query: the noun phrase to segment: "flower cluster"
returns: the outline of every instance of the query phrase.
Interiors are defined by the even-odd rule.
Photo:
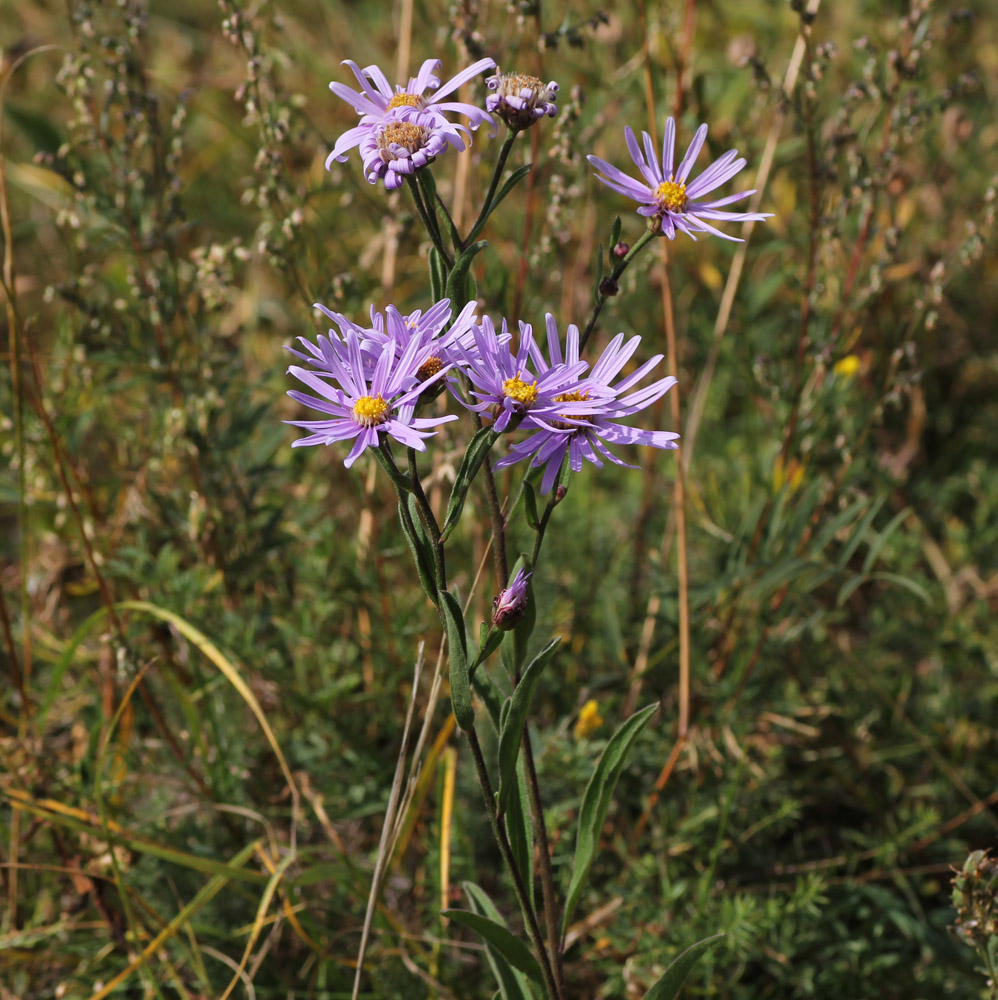
[[[359,147],[366,177],[372,185],[383,179],[388,191],[400,187],[406,177],[426,166],[450,146],[462,151],[471,135],[465,126],[451,121],[446,113],[466,115],[473,130],[487,122],[495,128],[495,123],[487,112],[471,104],[443,100],[466,82],[495,66],[494,60],[487,58],[476,62],[442,85],[436,74],[441,60],[428,59],[405,87],[392,87],[382,70],[374,65],[362,69],[349,59],[344,62],[352,71],[360,87],[358,91],[336,82],[329,83],[333,93],[351,105],[361,117],[359,124],[341,135],[326,160],[326,168],[330,169],[334,161],[344,162],[350,149]]]
[[[451,303],[444,299],[425,311],[404,316],[392,305],[382,314],[371,310],[371,327],[362,327],[339,314],[317,305],[337,326],[314,342],[299,337],[302,350],[288,349],[310,367],[291,366],[289,372],[319,395],[293,390],[288,394],[301,403],[329,414],[331,419],[290,421],[311,433],[293,443],[299,446],[354,440],[345,464],[349,467],[367,447],[380,447],[384,433],[408,447],[425,450],[423,439],[434,435],[427,429],[458,418],[454,415],[429,418],[415,417],[417,404],[436,395],[445,374],[454,396],[467,408],[491,419],[496,433],[521,429],[533,432],[496,462],[497,469],[530,458],[532,467],[545,466],[540,491],[550,493],[567,456],[571,470],[580,471],[584,460],[602,468],[603,459],[626,466],[606,445],[640,444],[661,448],[676,448],[677,433],[638,429],[619,422],[658,400],[677,381],[669,375],[641,388],[635,388],[663,358],[658,354],[618,380],[642,339],[618,334],[591,368],[579,355],[579,329],[569,325],[563,353],[554,316],[546,316],[547,358],[535,342],[531,326],[521,322],[516,352],[504,319],[498,331],[490,317],[477,318],[475,302],[469,302],[451,322]]]

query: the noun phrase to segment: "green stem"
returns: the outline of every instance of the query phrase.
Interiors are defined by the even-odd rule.
[[[480,232],[491,213],[493,201],[507,161],[518,133],[517,131],[509,130],[503,142],[483,205],[478,217],[468,236],[464,241],[465,245],[470,244]]]
[[[601,280],[601,286],[605,281],[616,282],[642,249],[658,234],[649,228],[642,235],[623,258],[618,261],[610,275]],[[595,327],[598,318],[607,300],[610,296],[598,288],[596,302],[591,315],[580,340],[580,351],[584,349]],[[610,248],[611,255],[614,248]]]
[[[453,260],[444,247],[441,235],[435,221],[429,212],[423,200],[418,183],[412,175],[407,175],[406,183],[412,196],[415,206],[423,224],[431,240],[447,266],[448,270],[453,267]]]
[[[435,568],[437,579],[437,585],[440,591],[446,590],[447,583],[444,545],[441,538],[441,532],[427,497],[424,492],[418,472],[415,448],[407,448],[410,475],[413,485],[413,492],[419,517],[431,541],[434,550]]]
[[[522,875],[515,861],[503,821],[496,813],[495,796],[476,731],[473,726],[465,733],[474,761],[479,782],[483,792],[490,824],[504,861],[512,876],[515,893],[522,909],[527,929],[538,955],[546,989],[553,1000],[561,1000],[562,995],[554,978],[550,960],[538,922],[524,884]]]

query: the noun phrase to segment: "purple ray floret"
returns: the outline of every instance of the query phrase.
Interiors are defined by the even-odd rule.
[[[638,213],[649,218],[661,227],[661,233],[673,240],[678,229],[696,240],[695,232],[707,232],[727,240],[741,242],[739,238],[728,235],[715,227],[712,222],[760,221],[772,216],[768,213],[723,211],[723,207],[756,193],[749,190],[717,199],[703,200],[706,196],[735,176],[745,167],[746,161],[732,148],[696,177],[689,179],[694,164],[705,142],[708,129],[706,123],[700,126],[677,168],[674,164],[676,132],[674,118],[667,118],[661,158],[657,153],[649,133],[643,133],[640,146],[632,129],[625,127],[625,139],[628,151],[640,174],[640,179],[629,176],[606,161],[591,155],[586,158],[597,170],[597,178],[610,189],[640,203]]]
[[[640,337],[636,336],[627,341],[621,332],[610,342],[588,376],[569,389],[558,394],[555,400],[560,413],[527,413],[520,429],[532,429],[536,433],[511,447],[510,452],[495,463],[496,470],[529,458],[533,467],[545,466],[540,492],[547,494],[554,487],[566,455],[573,471],[580,471],[584,460],[602,468],[604,458],[618,465],[632,467],[613,454],[606,444],[639,444],[665,449],[676,449],[679,435],[673,432],[644,430],[621,424],[619,420],[649,406],[663,396],[677,381],[670,375],[639,389],[633,389],[663,358],[658,354],[614,384],[615,380],[640,344]],[[577,352],[578,329],[569,325],[567,341],[569,357],[574,343]],[[553,319],[548,316],[549,345],[557,335]],[[548,351],[553,357],[555,352],[552,346]]]
[[[367,447],[379,447],[383,433],[409,447],[425,452],[424,439],[434,434],[426,429],[457,419],[456,415],[428,418],[415,418],[415,408],[421,394],[449,371],[449,366],[436,367],[432,374],[421,378],[420,370],[432,353],[432,345],[421,347],[417,339],[412,339],[400,356],[393,341],[386,342],[373,364],[365,364],[360,338],[354,330],[347,328],[343,338],[319,338],[325,342],[319,350],[305,342],[313,357],[306,359],[323,370],[315,371],[292,365],[287,371],[319,395],[292,390],[288,394],[297,401],[329,415],[327,419],[286,422],[312,432],[292,443],[295,447],[353,440],[353,445],[344,463],[349,468]],[[324,380],[320,375],[333,378],[334,385]]]

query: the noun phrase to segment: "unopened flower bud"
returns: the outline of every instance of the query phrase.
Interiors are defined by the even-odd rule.
[[[525,573],[520,569],[506,588],[495,597],[493,603],[493,624],[501,630],[508,631],[516,627],[524,617],[527,604],[527,584],[532,573]]]
[[[599,291],[601,295],[608,297],[617,295],[619,291],[619,285],[617,281],[610,277],[606,277],[599,283]]]
[[[560,483],[555,490],[554,501],[555,505],[559,504],[564,498],[567,493],[567,487]]]
[[[622,260],[630,251],[630,245],[623,241],[619,241],[613,247],[612,252],[615,257]]]

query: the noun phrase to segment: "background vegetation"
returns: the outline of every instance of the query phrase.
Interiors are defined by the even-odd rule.
[[[121,996],[347,997],[419,640],[432,660],[440,638],[396,526],[393,491],[363,462],[347,473],[338,448],[291,451],[284,345],[322,329],[313,301],[362,320],[370,303],[426,308],[425,249],[409,201],[367,187],[356,159],[326,174],[322,160],[353,114],[325,89],[345,58],[404,71],[439,55],[447,76],[480,55],[561,82],[560,115],[531,133],[534,174],[491,223],[477,287],[487,310],[538,323],[551,310],[563,325],[588,313],[597,252],[617,212],[632,243],[641,230],[632,205],[596,185],[584,154],[622,161],[621,129],[679,114],[681,138],[707,120],[711,155],[736,145],[749,160],[745,185],[770,160],[761,207],[775,214],[743,248],[708,240],[670,244],[667,279],[654,253],[630,271],[599,332],[641,332],[648,352],[665,349],[663,291],[674,301],[684,442],[692,675],[689,731],[678,733],[675,454],[640,454],[643,472],[588,470],[576,479],[547,537],[551,559],[536,580],[540,614],[567,638],[536,701],[538,765],[553,817],[556,874],[571,846],[572,820],[601,743],[634,706],[663,700],[620,784],[566,970],[577,997],[640,997],[678,950],[719,929],[728,935],[688,984],[686,995],[722,998],[981,998],[987,993],[972,950],[948,932],[950,867],[997,840],[998,682],[998,267],[994,235],[998,37],[990,4],[747,1],[598,7],[587,2],[344,3],[70,2],[0,7],[5,314],[0,319],[0,580],[3,675],[0,704],[0,998]],[[475,942],[438,916],[470,877],[492,889],[500,873],[469,764],[453,737],[445,699],[432,719],[421,776],[375,920],[365,997],[489,997],[495,990]],[[481,134],[469,155],[439,160],[437,182],[469,218],[499,143]],[[443,495],[468,428],[459,423],[433,444],[435,496]],[[481,495],[457,580],[470,592],[489,534]],[[469,618],[486,614],[494,589],[485,572]],[[574,726],[590,698],[605,724]],[[667,399],[654,426],[671,427]]]

